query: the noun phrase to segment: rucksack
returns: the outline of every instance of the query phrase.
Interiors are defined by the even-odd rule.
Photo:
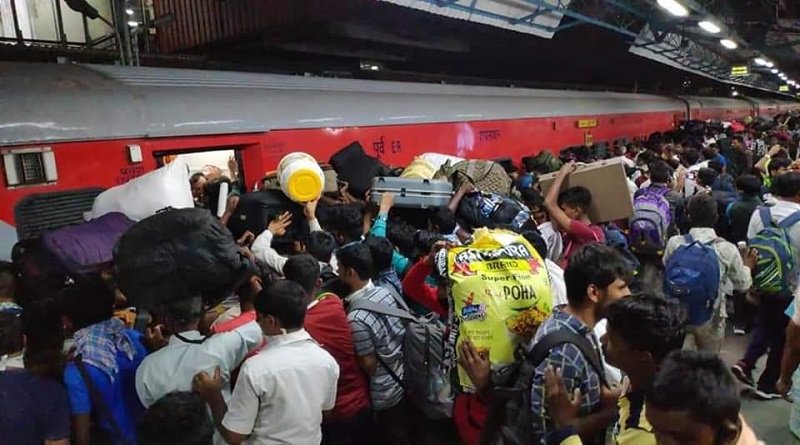
[[[789,276],[796,264],[796,260],[789,231],[793,225],[800,221],[800,211],[794,212],[777,224],[773,222],[769,207],[759,207],[758,212],[764,227],[755,237],[749,240],[749,248],[757,250],[758,256],[756,272],[753,277],[753,290],[760,294],[782,294],[792,291],[789,282]]]
[[[630,229],[628,237],[628,245],[633,253],[641,255],[662,255],[666,245],[668,230],[672,222],[672,215],[669,203],[666,198],[669,189],[665,187],[657,189],[649,187],[642,190],[641,194],[635,197],[633,201],[634,212],[630,219]]]
[[[638,269],[640,262],[636,256],[631,252],[627,237],[619,227],[613,223],[607,223],[602,225],[601,224],[607,245],[618,251],[627,261],[633,270]]]
[[[450,179],[454,190],[458,190],[464,182],[471,183],[477,190],[488,193],[498,194],[504,196],[510,196],[512,189],[512,180],[501,165],[492,161],[480,160],[469,160],[456,163],[455,165],[449,167],[449,163],[442,166],[437,176],[443,176]]]
[[[679,246],[667,261],[664,274],[663,290],[667,296],[678,299],[687,310],[689,324],[697,326],[704,324],[712,318],[719,290],[721,273],[718,256],[712,245],[723,240],[718,238],[708,243],[698,241],[688,234],[683,237],[687,244]]]
[[[401,318],[405,323],[405,335],[403,341],[403,356],[404,378],[402,379],[378,357],[379,366],[383,366],[395,382],[402,387],[412,403],[430,419],[444,419],[452,416],[454,398],[452,392],[448,374],[445,370],[444,359],[445,326],[435,313],[417,317],[411,314],[407,306],[400,297],[392,295],[403,309],[373,302],[363,298],[350,304],[348,312],[359,309],[390,317]]]
[[[380,176],[385,167],[378,157],[374,157],[367,154],[359,142],[355,141],[349,144],[332,155],[329,162],[336,172],[339,180],[346,181],[349,185],[348,192],[355,197],[359,199],[363,198],[371,186],[373,177]],[[383,145],[376,147],[378,156],[382,155]]]
[[[527,158],[523,158],[523,163],[527,169],[535,171],[544,174],[558,171],[562,167],[563,163],[559,159],[554,156],[552,152],[545,150],[543,150],[533,157]]]
[[[600,377],[602,385],[608,386],[605,376],[605,369],[596,350],[589,340],[568,329],[559,329],[542,336],[530,351],[526,351],[523,345],[516,350],[517,361],[503,371],[500,379],[506,382],[492,389],[488,412],[479,444],[484,445],[528,445],[534,443],[532,426],[534,422],[534,416],[531,410],[531,385],[538,366],[547,358],[554,347],[564,344],[572,344],[576,346],[592,368]]]

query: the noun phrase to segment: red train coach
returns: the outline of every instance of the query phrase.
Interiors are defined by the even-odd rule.
[[[0,188],[0,258],[7,257],[17,237],[80,220],[98,190],[122,183],[157,168],[165,155],[226,149],[236,152],[245,183],[253,185],[287,153],[302,150],[322,160],[354,140],[389,164],[404,165],[423,152],[437,152],[471,158],[520,157],[543,150],[555,151],[590,140],[611,143],[670,129],[698,105],[687,100],[647,95],[366,81],[209,71],[103,66],[0,63],[0,153],[3,157]],[[708,116],[730,119],[747,116],[753,108],[744,101],[728,100],[720,107],[733,111]]]

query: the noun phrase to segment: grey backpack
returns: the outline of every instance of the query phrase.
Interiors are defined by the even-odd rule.
[[[411,314],[402,298],[392,295],[403,309],[392,307],[364,299],[358,300],[350,304],[347,312],[358,309],[390,317],[401,318],[405,323],[405,335],[403,341],[403,354],[404,378],[402,379],[378,357],[378,364],[386,369],[393,380],[402,387],[412,403],[430,419],[443,419],[452,417],[454,395],[449,382],[448,373],[443,365],[445,333],[445,326],[434,312],[420,317]]]

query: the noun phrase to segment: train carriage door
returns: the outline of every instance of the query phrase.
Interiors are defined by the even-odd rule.
[[[218,186],[207,186],[210,182],[217,185],[221,180],[228,179],[229,185],[223,187],[228,189],[228,192],[245,193],[246,185],[241,159],[241,147],[215,147],[207,149],[200,148],[196,149],[166,150],[153,152],[159,167],[169,164],[179,158],[187,164],[192,181],[192,193],[198,205],[210,205],[206,192],[216,193],[220,191]]]

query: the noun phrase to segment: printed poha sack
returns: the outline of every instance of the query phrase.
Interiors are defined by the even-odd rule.
[[[511,231],[482,229],[474,232],[473,243],[466,246],[442,250],[437,257],[437,267],[439,274],[447,279],[450,299],[450,333],[445,346],[445,363],[455,367],[457,360],[457,346],[465,339],[470,339],[477,349],[484,352],[488,349],[492,369],[497,370],[515,362],[514,352],[520,342],[532,337],[539,325],[552,312],[552,300],[548,274],[545,263],[534,248],[521,236]],[[476,389],[460,365],[457,371],[459,383],[463,390],[469,392]]]

